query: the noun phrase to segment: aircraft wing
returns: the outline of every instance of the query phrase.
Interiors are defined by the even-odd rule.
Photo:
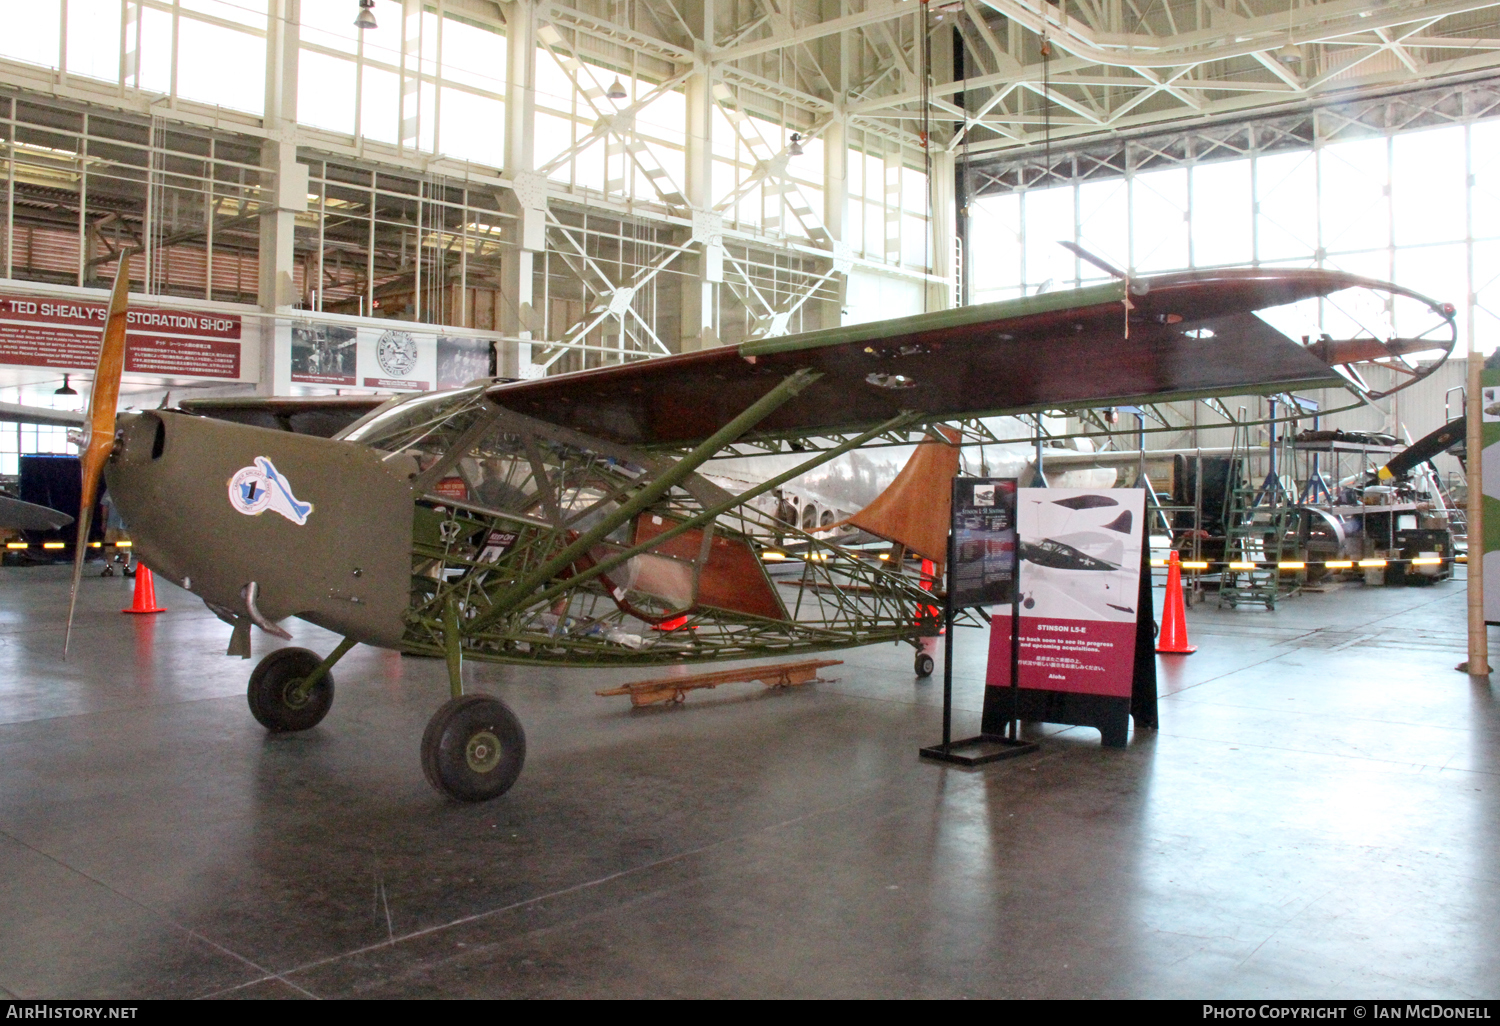
[[[55,530],[66,526],[74,522],[74,518],[68,514],[43,506],[27,502],[0,494],[0,528],[27,530]]]
[[[0,422],[69,427],[81,427],[86,421],[84,413],[65,410],[54,410],[37,407],[7,403],[0,403]]]
[[[276,430],[326,437],[330,437],[391,399],[390,395],[355,395],[351,396],[262,397],[254,396],[218,398],[186,399],[179,402],[179,409],[186,413]]]
[[[763,340],[710,350],[494,386],[486,394],[497,405],[600,438],[638,446],[679,446],[705,439],[788,375],[806,367],[824,375],[765,419],[755,433],[789,438],[872,427],[906,410],[920,410],[929,424],[956,417],[1260,392],[1340,385],[1344,380],[1325,363],[1254,315],[1254,311],[1358,286],[1393,287],[1339,272],[1311,269],[1236,270],[1140,278],[1129,285],[1129,333],[1125,337],[1127,284],[1120,282],[990,304]]]

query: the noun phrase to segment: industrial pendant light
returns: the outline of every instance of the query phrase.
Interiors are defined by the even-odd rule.
[[[1289,40],[1285,45],[1276,51],[1276,57],[1281,63],[1290,65],[1291,64],[1300,63],[1303,58],[1302,48]]]
[[[627,98],[627,92],[621,80],[617,75],[606,91],[606,97],[611,100],[621,100]]]
[[[804,152],[800,144],[802,140],[802,136],[795,132],[790,135],[790,143],[787,151],[789,156],[801,156]]]
[[[362,30],[378,28],[373,11],[375,0],[359,0],[360,10],[354,22],[355,27]]]
[[[71,410],[76,411],[82,409],[82,402],[79,392],[70,386],[70,374],[65,374],[62,386],[54,390],[52,405],[54,409]]]

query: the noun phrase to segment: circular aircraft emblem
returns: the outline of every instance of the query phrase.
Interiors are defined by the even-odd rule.
[[[272,494],[265,474],[256,464],[242,468],[233,475],[228,484],[228,498],[233,508],[242,514],[257,515],[265,511],[271,502]]]
[[[268,510],[274,511],[298,525],[304,525],[315,508],[313,503],[297,499],[290,482],[268,457],[257,455],[251,465],[241,468],[227,481],[228,498],[232,508],[245,515],[256,516]]]
[[[409,333],[391,330],[384,333],[380,338],[377,345],[377,361],[384,372],[395,377],[404,377],[411,373],[416,364],[418,353],[416,344]]]

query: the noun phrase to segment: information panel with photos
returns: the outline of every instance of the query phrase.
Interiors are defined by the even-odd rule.
[[[952,503],[953,555],[948,580],[954,609],[1011,602],[1015,578],[1017,482],[1013,479],[956,477],[953,484]]]

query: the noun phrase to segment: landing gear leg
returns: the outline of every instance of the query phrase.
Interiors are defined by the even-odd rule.
[[[247,696],[251,712],[258,722],[273,732],[289,732],[309,729],[321,721],[330,709],[334,698],[334,682],[329,669],[357,643],[345,637],[327,658],[321,659],[313,652],[302,648],[284,648],[273,651],[258,663],[250,677]]]
[[[518,778],[525,760],[525,736],[518,719],[505,703],[486,695],[463,694],[461,636],[457,603],[450,600],[444,611],[444,643],[452,697],[431,718],[422,738],[421,759],[425,776],[436,790],[456,800],[470,802],[485,801],[505,794]]]

